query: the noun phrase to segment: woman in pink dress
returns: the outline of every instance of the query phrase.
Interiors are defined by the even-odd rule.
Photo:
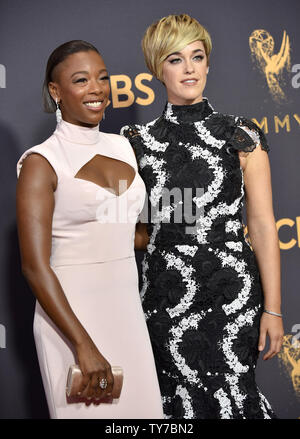
[[[162,406],[152,350],[138,292],[138,277],[133,245],[139,246],[139,236],[136,222],[144,204],[145,186],[137,171],[137,163],[130,143],[122,136],[100,132],[99,125],[108,102],[110,90],[108,74],[103,59],[95,47],[81,40],[74,40],[60,46],[49,56],[44,87],[45,111],[57,112],[58,122],[54,133],[42,143],[26,150],[18,161],[17,210],[18,230],[23,272],[37,299],[34,320],[34,335],[41,373],[51,418],[163,418]],[[82,402],[68,403],[66,396],[66,383],[69,366],[77,362],[83,374],[82,386],[79,392]],[[124,373],[123,389],[120,398],[109,403],[99,403],[100,398],[110,396],[113,385],[112,366],[122,366]]]

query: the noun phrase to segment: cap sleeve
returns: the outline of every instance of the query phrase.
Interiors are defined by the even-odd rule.
[[[21,156],[18,161],[16,166],[17,178],[19,178],[20,173],[24,160],[30,155],[34,153],[41,155],[47,160],[53,169],[56,174],[58,179],[59,179],[59,175],[57,161],[54,155],[50,149],[44,146],[43,148],[41,145],[38,145],[33,147],[26,150]]]
[[[144,148],[143,147],[143,142],[140,134],[139,125],[131,124],[133,125],[128,125],[121,128],[120,134],[128,139],[133,149],[138,163],[142,157]]]
[[[262,130],[255,123],[248,119],[242,117],[238,117],[235,129],[231,138],[227,143],[227,152],[235,151],[252,152],[259,144],[264,151],[269,152],[270,149],[265,136]]]

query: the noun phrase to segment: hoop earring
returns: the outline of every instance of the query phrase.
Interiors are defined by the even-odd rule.
[[[60,111],[58,100],[57,102],[57,98],[55,98],[56,106],[57,107],[56,112],[56,118],[57,124],[61,122],[62,118],[61,109]]]

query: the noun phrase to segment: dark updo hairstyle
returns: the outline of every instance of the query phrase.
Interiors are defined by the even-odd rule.
[[[49,58],[47,63],[45,76],[42,93],[43,97],[43,105],[45,112],[52,113],[56,112],[56,104],[49,92],[48,87],[49,82],[53,81],[52,74],[54,69],[58,64],[62,62],[70,55],[79,52],[92,50],[96,52],[100,55],[99,51],[91,44],[85,41],[81,40],[72,40],[61,45],[54,50],[51,54]]]

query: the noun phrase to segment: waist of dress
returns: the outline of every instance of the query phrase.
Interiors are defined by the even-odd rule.
[[[73,265],[84,264],[101,263],[134,257],[134,229],[130,230],[116,230],[114,234],[112,230],[104,230],[96,228],[93,230],[81,230],[78,228],[68,231],[64,230],[59,234],[54,235],[52,239],[52,244],[50,262],[50,266]]]
[[[52,268],[56,268],[66,266],[86,265],[99,264],[105,264],[112,263],[115,261],[129,261],[131,258],[135,264],[135,254],[132,254],[132,255],[116,257],[112,258],[101,259],[89,258],[67,259],[53,259],[53,257],[50,261],[50,265]]]

